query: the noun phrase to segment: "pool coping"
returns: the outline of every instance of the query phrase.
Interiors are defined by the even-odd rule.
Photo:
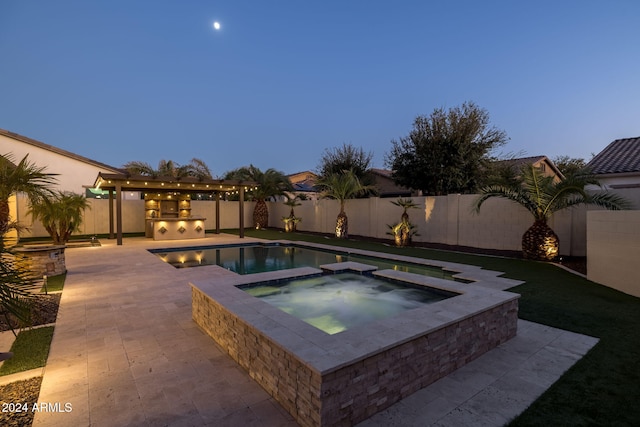
[[[292,241],[284,240],[254,241],[249,242],[215,245],[208,244],[204,245],[192,245],[176,247],[177,246],[147,249],[150,253],[157,255],[162,252],[175,252],[183,250],[201,250],[214,247],[226,248],[240,247],[250,245],[273,246],[286,245],[303,248],[342,253],[367,257],[379,258],[383,260],[407,263],[427,267],[441,268],[446,271],[455,273],[452,277],[463,282],[472,282],[476,285],[498,290],[505,290],[524,283],[523,281],[501,277],[504,272],[483,269],[482,267],[472,265],[442,261],[396,254],[385,253],[373,251],[309,242]],[[214,265],[193,266],[198,269],[217,267]]]

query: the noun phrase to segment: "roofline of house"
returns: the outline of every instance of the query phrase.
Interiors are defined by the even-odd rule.
[[[111,166],[106,164],[56,147],[10,131],[0,128],[0,135],[8,137],[57,154],[95,166],[106,169],[115,173],[122,173],[123,169]]]
[[[616,177],[614,178],[623,177],[636,177],[640,175],[640,171],[626,171],[624,172],[616,172],[598,173],[594,173],[594,175],[598,178],[603,178]]]

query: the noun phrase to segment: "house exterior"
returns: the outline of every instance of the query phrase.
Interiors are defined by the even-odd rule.
[[[629,189],[633,188],[640,189],[640,137],[614,140],[591,160],[587,165],[591,171],[605,188],[612,189]]]
[[[61,191],[69,191],[85,195],[87,185],[91,185],[94,181],[99,172],[110,173],[123,173],[121,169],[99,162],[44,143],[0,128],[0,155],[11,154],[16,162],[20,161],[27,154],[29,161],[40,167],[46,167],[45,172],[57,174],[57,183],[54,188]]]
[[[317,200],[319,196],[319,191],[315,186],[318,176],[314,173],[310,171],[303,171],[287,175],[287,176],[293,187],[293,196],[299,196],[307,200]]]
[[[553,176],[555,181],[557,182],[563,179],[564,177],[553,161],[546,156],[540,155],[541,156],[536,156],[517,158],[497,161],[496,164],[502,164],[511,167],[515,172],[519,172],[525,165],[532,165],[540,171],[545,176]]]
[[[15,133],[0,128],[0,154],[12,156],[14,162],[18,162],[28,155],[28,161],[39,167],[45,167],[45,172],[55,174],[57,182],[52,188],[59,191],[68,191],[83,195],[87,193],[87,186],[91,186],[99,172],[108,173],[123,173],[120,169],[105,164]],[[22,196],[11,196],[9,201],[11,218],[31,227],[31,220],[26,213],[28,209],[26,201]],[[10,232],[8,237],[13,238],[17,237],[15,233]],[[43,232],[38,228],[37,232]]]
[[[401,197],[406,197],[417,196],[418,192],[402,186],[396,185],[392,177],[392,171],[384,169],[372,168],[368,171],[373,179],[373,185],[377,192],[380,198]]]

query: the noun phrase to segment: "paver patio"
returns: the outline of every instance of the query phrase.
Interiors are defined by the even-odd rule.
[[[295,426],[293,419],[210,338],[199,329],[191,319],[191,292],[188,281],[235,273],[216,266],[177,269],[147,252],[147,248],[194,245],[193,241],[156,242],[149,239],[134,238],[117,247],[113,241],[102,241],[102,247],[68,249],[66,253],[68,272],[51,349],[42,384],[39,402],[63,409],[70,402],[72,411],[36,412],[34,426],[109,426],[120,425],[143,426]],[[520,320],[518,336],[443,379],[363,422],[361,426],[472,425],[500,426],[520,413],[596,343],[596,339]],[[198,241],[198,245],[238,242],[235,236],[219,235]]]

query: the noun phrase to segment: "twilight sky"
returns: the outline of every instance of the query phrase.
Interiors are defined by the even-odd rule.
[[[640,136],[640,2],[635,0],[435,1],[324,0],[320,1],[283,0],[169,1],[4,0],[0,1],[0,127],[117,167],[133,159],[156,165],[161,158],[186,163],[194,156],[204,160],[218,177],[229,170],[252,163],[263,170],[272,167],[287,173],[315,169],[324,150],[348,143],[374,153],[374,167],[382,167],[393,140],[408,134],[416,115],[429,115],[435,107],[453,107],[471,100],[489,112],[493,125],[506,131],[511,140],[499,152],[513,154],[581,157],[588,160],[614,139]],[[214,30],[213,21],[220,22],[220,30]]]

